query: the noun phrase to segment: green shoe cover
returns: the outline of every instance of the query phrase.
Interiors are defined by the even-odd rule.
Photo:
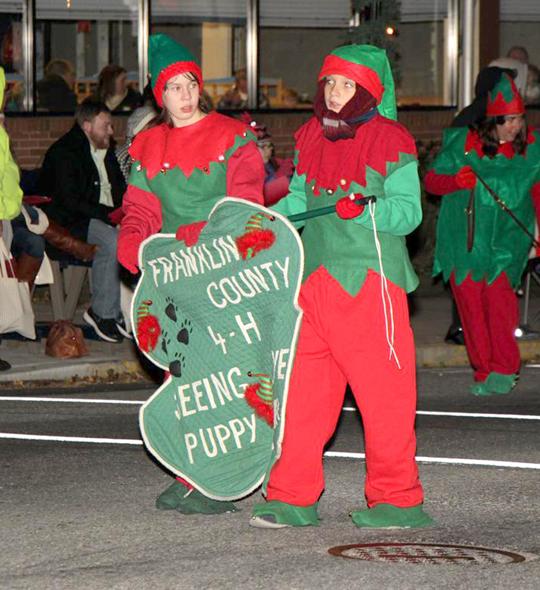
[[[470,387],[470,391],[473,395],[478,396],[487,396],[491,395],[491,392],[487,390],[486,382],[476,382]]]
[[[189,489],[180,482],[174,482],[156,499],[156,508],[163,510],[175,510],[183,514],[214,514],[229,513],[238,511],[233,502],[227,501],[220,501],[209,498],[195,489]]]
[[[491,393],[500,394],[506,394],[510,392],[515,386],[517,382],[518,376],[515,374],[502,374],[495,372],[491,372],[488,376],[485,383],[487,388]]]
[[[263,503],[257,504],[253,507],[250,525],[259,528],[278,528],[308,526],[319,526],[319,519],[317,511],[317,503],[306,507],[293,505],[278,501],[269,501]]]
[[[424,512],[421,505],[408,508],[401,508],[388,504],[383,503],[375,506],[369,509],[354,511],[350,514],[355,525],[359,527],[382,528],[424,528],[434,524],[433,519]]]

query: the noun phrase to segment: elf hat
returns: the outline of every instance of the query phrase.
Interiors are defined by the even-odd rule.
[[[498,82],[493,89],[488,92],[488,97],[486,113],[486,117],[493,117],[516,114],[523,114],[525,111],[524,102],[512,78],[508,74],[503,74]]]
[[[336,48],[325,58],[318,77],[319,81],[326,76],[334,74],[340,74],[354,81],[368,91],[377,101],[379,113],[388,118],[396,120],[397,116],[394,83],[390,65],[385,51],[370,45],[352,44]]]
[[[169,79],[179,74],[190,72],[194,74],[199,84],[200,91],[202,92],[203,84],[202,71],[191,52],[185,47],[178,43],[168,36],[160,33],[160,34],[151,35],[149,39],[149,69],[151,76],[151,82],[155,98],[159,106],[163,106],[162,95],[166,84]]]

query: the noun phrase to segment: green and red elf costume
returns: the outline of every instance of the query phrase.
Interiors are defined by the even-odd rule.
[[[415,288],[418,282],[406,250],[405,237],[419,225],[422,215],[415,143],[408,131],[397,122],[393,80],[385,51],[368,45],[348,45],[335,50],[325,58],[320,74],[314,116],[296,132],[296,170],[290,185],[290,193],[274,209],[287,216],[335,204],[338,213],[307,219],[302,236],[305,253],[305,277],[299,299],[303,316],[288,395],[282,453],[270,472],[266,493],[268,502],[254,506],[252,526],[271,527],[318,525],[317,502],[324,488],[323,449],[334,431],[341,412],[347,382],[351,387],[363,419],[367,471],[365,487],[368,509],[351,513],[356,526],[379,527],[427,526],[432,521],[422,510],[423,494],[415,458],[416,443],[414,427],[416,405],[415,350],[405,294]],[[326,109],[323,94],[327,76],[339,74],[356,82],[356,93],[338,113]],[[363,208],[348,197],[375,195],[378,201]]]
[[[514,333],[519,321],[518,302],[514,290],[519,286],[528,258],[535,229],[535,207],[540,212],[540,132],[525,130],[525,143],[520,154],[516,149],[516,142],[499,142],[493,153],[487,154],[477,129],[453,128],[444,132],[442,149],[425,178],[425,189],[432,194],[444,195],[439,213],[433,275],[442,274],[445,281],[449,281],[456,301],[463,326],[466,347],[474,373],[473,395],[507,394],[515,385],[520,367],[520,354]],[[486,117],[502,124],[506,115],[524,115],[524,102],[510,77],[504,75],[488,96]],[[497,203],[485,184],[497,194],[528,231],[530,235]]]
[[[119,234],[118,255],[119,261],[132,272],[137,272],[139,244],[155,232],[174,233],[183,225],[177,237],[195,241],[214,204],[226,195],[241,198],[263,204],[262,189],[264,178],[264,167],[256,143],[256,139],[249,126],[235,119],[211,112],[198,122],[185,127],[175,127],[162,123],[137,135],[129,151],[133,161],[126,194],[123,201],[124,216]],[[150,36],[149,66],[154,94],[159,106],[163,106],[162,96],[168,79],[183,73],[192,73],[197,80],[201,91],[203,87],[202,72],[194,57],[187,49],[164,34]]]
[[[193,124],[181,128],[162,123],[137,135],[129,151],[133,161],[123,204],[124,217],[121,222],[118,243],[118,258],[121,264],[133,273],[137,273],[139,245],[149,236],[157,232],[174,233],[189,246],[195,244],[213,206],[225,196],[232,196],[263,204],[264,165],[256,143],[256,139],[249,126],[237,120],[212,112]],[[149,65],[154,95],[159,106],[163,106],[163,94],[168,80],[180,74],[189,73],[195,77],[202,93],[203,83],[201,68],[187,49],[164,34],[150,36]],[[179,478],[157,499],[156,506],[161,509],[174,509],[185,514],[200,513],[214,513],[234,511],[232,502],[221,502],[207,498]],[[150,341],[155,338],[155,334],[148,334]]]

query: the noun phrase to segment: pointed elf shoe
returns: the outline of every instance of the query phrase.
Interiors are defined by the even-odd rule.
[[[517,385],[518,375],[514,374],[503,374],[495,372],[491,372],[488,376],[485,383],[488,391],[494,394],[507,394]]]
[[[401,508],[388,504],[381,503],[371,508],[352,512],[351,516],[354,524],[359,527],[392,529],[397,528],[423,528],[431,526],[435,523],[432,518],[424,512],[421,505],[407,508]]]
[[[293,505],[278,501],[270,501],[254,505],[250,522],[250,526],[258,528],[267,528],[274,529],[290,527],[315,526],[319,526],[319,519],[317,511],[317,504],[310,505],[305,507]]]
[[[491,393],[487,388],[486,382],[484,381],[480,381],[473,383],[470,387],[470,391],[473,395],[478,396],[487,396],[491,395]]]
[[[193,488],[189,488],[181,482],[175,481],[156,499],[156,508],[160,510],[175,510],[183,514],[215,514],[230,513],[238,511],[234,503],[227,501],[219,501],[206,497],[197,490]]]

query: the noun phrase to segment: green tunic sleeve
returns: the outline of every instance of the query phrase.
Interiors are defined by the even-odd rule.
[[[305,179],[305,175],[298,175],[295,171],[289,185],[289,194],[276,203],[272,208],[272,209],[285,216],[295,215],[296,214],[305,212],[307,209],[306,184]],[[305,224],[305,220],[294,224],[296,228],[301,228]],[[294,162],[296,167],[298,158],[296,154]]]
[[[420,223],[422,219],[422,213],[420,195],[420,186],[416,160],[407,163],[391,172],[384,181],[384,196],[378,199],[375,206],[374,217],[377,230],[383,232],[398,236],[404,236],[410,234]],[[367,205],[363,214],[353,220],[356,224],[373,229],[373,222]]]

